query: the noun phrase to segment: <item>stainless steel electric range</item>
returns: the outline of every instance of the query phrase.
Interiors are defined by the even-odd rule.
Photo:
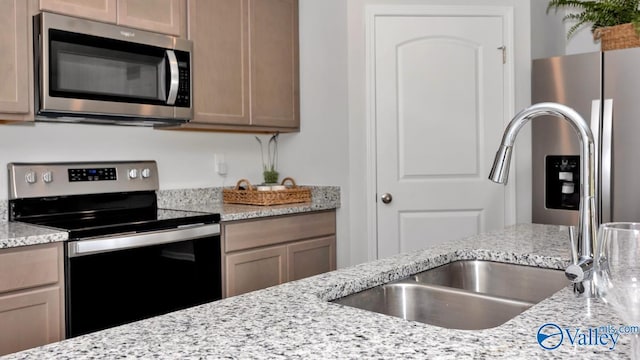
[[[159,187],[157,164],[153,161],[131,161],[127,162],[38,163],[12,163],[8,164],[9,184],[9,219],[68,231],[69,239],[65,245],[65,286],[66,336],[71,337],[212,301],[221,297],[220,214],[214,214],[158,208],[156,191]]]

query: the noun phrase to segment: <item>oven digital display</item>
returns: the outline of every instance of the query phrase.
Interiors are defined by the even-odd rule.
[[[88,181],[98,181],[113,180],[117,180],[116,168],[82,168],[78,169],[68,169],[69,182]]]

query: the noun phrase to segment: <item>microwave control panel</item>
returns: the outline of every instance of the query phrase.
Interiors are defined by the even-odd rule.
[[[190,95],[191,91],[190,70],[190,57],[188,53],[180,51],[175,51],[176,58],[178,62],[179,76],[179,85],[176,100],[174,105],[181,107],[190,107],[191,102]]]

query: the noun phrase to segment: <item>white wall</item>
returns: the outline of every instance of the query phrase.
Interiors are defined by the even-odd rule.
[[[341,187],[341,207],[338,211],[337,224],[338,235],[337,246],[337,267],[351,266],[350,213],[359,207],[349,201],[349,190],[348,125],[347,39],[346,34],[346,0],[300,0],[300,75],[301,97],[301,133],[282,137],[281,164],[282,174],[292,174],[303,182],[328,185],[336,185]]]
[[[218,152],[225,153],[229,166],[228,180],[246,176],[250,179],[260,179],[261,162],[258,145],[253,136],[246,135],[166,131],[155,130],[148,128],[93,125],[37,123],[33,126],[19,126],[9,125],[0,127],[0,163],[5,164],[12,161],[42,162],[47,161],[83,161],[151,159],[158,162],[160,177],[160,185],[162,189],[217,186],[222,185],[224,179],[215,173],[213,167],[213,153]],[[2,166],[0,170],[0,189],[7,189],[6,167]],[[1,198],[6,198],[7,192],[0,191]]]
[[[0,127],[0,189],[7,189],[6,163],[21,161],[41,162],[48,161],[82,161],[150,159],[158,161],[161,189],[204,187],[229,185],[239,178],[246,177],[255,182],[261,181],[261,164],[259,148],[254,135],[242,134],[172,131],[161,131],[147,128],[68,124],[49,124],[40,123],[33,125],[9,125]],[[338,212],[338,266],[349,264],[349,224],[347,136],[348,132],[347,101],[346,5],[344,0],[300,0],[300,61],[301,83],[301,133],[281,135],[279,151],[280,159],[279,170],[283,176],[292,176],[301,184],[335,185],[342,187],[343,207]],[[214,173],[213,153],[224,153],[229,169],[226,179]],[[0,190],[0,199],[7,199],[7,192]],[[267,135],[261,135],[266,141]]]
[[[590,25],[584,26],[568,39],[566,35],[573,22],[569,21],[564,22],[562,19],[567,12],[566,9],[554,10],[546,11],[548,0],[531,0],[531,25],[532,47],[532,58],[535,59],[574,54],[598,51],[600,50],[600,43],[595,41],[590,29]]]
[[[531,0],[531,51],[533,59],[544,58],[564,55],[566,50],[566,32],[565,25],[562,20],[565,11],[559,11],[551,10],[547,13],[548,0]]]

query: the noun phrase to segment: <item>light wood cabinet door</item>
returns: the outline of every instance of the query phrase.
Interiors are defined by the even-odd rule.
[[[226,256],[226,296],[228,297],[280,284],[285,282],[287,274],[286,261],[287,251],[285,246],[275,246],[261,249],[240,252]]]
[[[59,286],[55,286],[13,293],[9,295],[0,295],[0,355],[6,354],[62,340],[63,336],[61,322],[63,318],[61,312],[61,293],[63,289]]]
[[[193,61],[193,85],[194,117],[193,122],[213,124],[246,125],[250,124],[248,57],[249,53],[247,28],[248,0],[190,0],[188,4],[189,18],[189,38],[194,42]]]
[[[30,112],[29,89],[29,67],[31,54],[28,47],[29,42],[29,20],[27,8],[28,2],[21,0],[0,0],[0,44],[2,44],[2,51],[0,51],[0,114],[26,114]]]
[[[293,127],[299,127],[299,78],[298,21],[298,0],[249,0],[249,21],[251,64],[251,94],[252,124],[264,126]]]
[[[287,246],[288,274],[288,281],[292,281],[327,272],[336,269],[336,252],[335,248],[336,240],[335,235],[321,238],[298,242]]]
[[[193,68],[194,119],[179,128],[185,130],[213,130],[255,132],[290,132],[299,130],[299,83],[298,0],[188,0],[189,38],[194,41]]]
[[[0,250],[0,355],[9,353],[62,340],[65,332],[64,319],[63,243],[58,243],[20,247]]]
[[[186,31],[185,18],[186,20],[186,4],[185,0],[118,0],[117,9],[117,23],[121,25],[156,32],[179,36],[184,36]]]
[[[40,0],[40,9],[61,14],[121,25],[149,31],[185,37],[186,33],[186,0]]]
[[[117,0],[40,0],[40,9],[66,15],[78,17],[111,23],[116,23],[117,19]]]

